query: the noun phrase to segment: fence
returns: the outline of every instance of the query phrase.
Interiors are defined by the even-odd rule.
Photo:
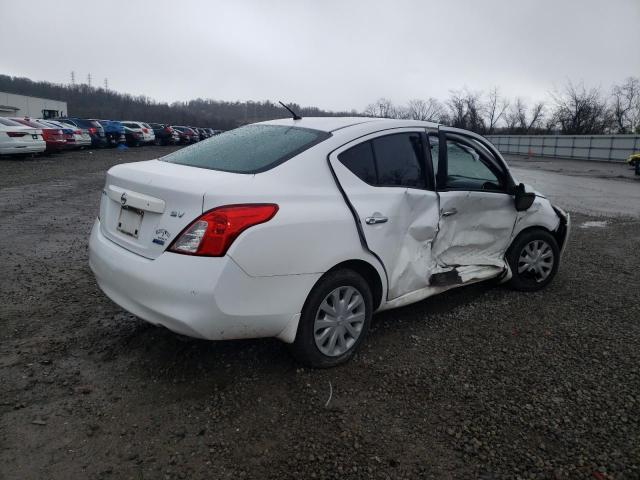
[[[511,154],[554,157],[615,162],[623,162],[630,154],[640,152],[640,135],[515,135],[491,135],[486,137],[504,154]]]

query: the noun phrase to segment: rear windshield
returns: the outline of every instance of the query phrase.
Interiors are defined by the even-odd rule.
[[[24,127],[24,125],[18,122],[4,118],[0,117],[0,125],[11,126],[20,126]]]
[[[329,137],[329,133],[311,129],[273,125],[249,125],[217,135],[194,145],[174,152],[161,159],[165,161],[184,165],[236,173],[259,173],[270,169],[280,164]]]

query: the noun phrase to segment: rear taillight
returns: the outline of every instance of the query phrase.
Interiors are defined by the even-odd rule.
[[[81,130],[76,130],[75,129],[74,134],[79,135],[80,135],[82,134]]]
[[[146,128],[142,128],[142,130],[144,133],[148,133],[148,129]]]
[[[7,132],[7,135],[10,137],[19,138],[24,136],[27,134],[24,132]]]
[[[88,130],[89,134],[92,135],[96,134],[97,130],[95,127],[90,127]]]
[[[172,129],[169,127],[165,127],[164,130],[167,133],[171,133]]]
[[[274,217],[278,210],[278,206],[274,204],[244,204],[219,207],[205,213],[190,224],[174,241],[169,248],[171,252],[191,255],[220,257],[225,255],[228,249],[236,238],[245,230],[251,227],[268,221]]]

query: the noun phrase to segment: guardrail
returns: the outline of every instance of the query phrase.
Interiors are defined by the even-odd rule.
[[[622,162],[631,154],[640,152],[640,135],[490,135],[486,137],[504,154],[510,154],[553,157],[588,160]]]

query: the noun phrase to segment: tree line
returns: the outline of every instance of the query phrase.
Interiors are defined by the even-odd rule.
[[[156,101],[144,95],[137,96],[89,86],[85,84],[75,85],[56,84],[42,81],[35,81],[25,78],[0,75],[0,91],[10,93],[39,97],[67,102],[67,108],[71,115],[84,118],[128,120],[208,127],[225,130],[249,123],[291,116],[279,104],[269,101],[223,101],[200,98],[184,102],[169,103]],[[304,116],[334,116],[357,115],[357,112],[330,112],[314,107],[302,107],[294,102],[290,107]]]
[[[608,93],[597,87],[586,88],[584,84],[568,81],[559,91],[551,92],[547,100],[528,103],[520,97],[509,99],[501,95],[497,86],[485,93],[467,89],[450,91],[447,99],[443,102],[435,98],[409,100],[405,105],[395,105],[389,99],[381,98],[368,106],[363,113],[368,116],[424,120],[470,130],[484,135],[497,134],[617,134],[640,133],[640,78],[630,77],[619,84],[613,85]]]
[[[382,98],[371,104],[362,112],[352,111],[332,112],[313,107],[302,107],[296,103],[289,105],[303,116],[366,116],[426,120],[474,131],[481,134],[544,134],[551,133],[576,134],[640,133],[640,78],[630,77],[606,91],[596,87],[586,88],[583,83],[567,82],[559,91],[551,92],[546,100],[528,103],[520,97],[509,99],[502,95],[497,86],[485,92],[466,89],[450,91],[448,98],[443,101],[433,98],[411,100],[404,105],[395,105],[391,100]],[[271,101],[224,101],[200,98],[184,102],[158,102],[144,95],[132,95],[90,86],[86,84],[74,85],[57,84],[25,78],[0,75],[0,91],[65,101],[72,116],[103,119],[126,119],[182,125],[206,126],[225,130],[249,123],[290,116],[280,105]]]

